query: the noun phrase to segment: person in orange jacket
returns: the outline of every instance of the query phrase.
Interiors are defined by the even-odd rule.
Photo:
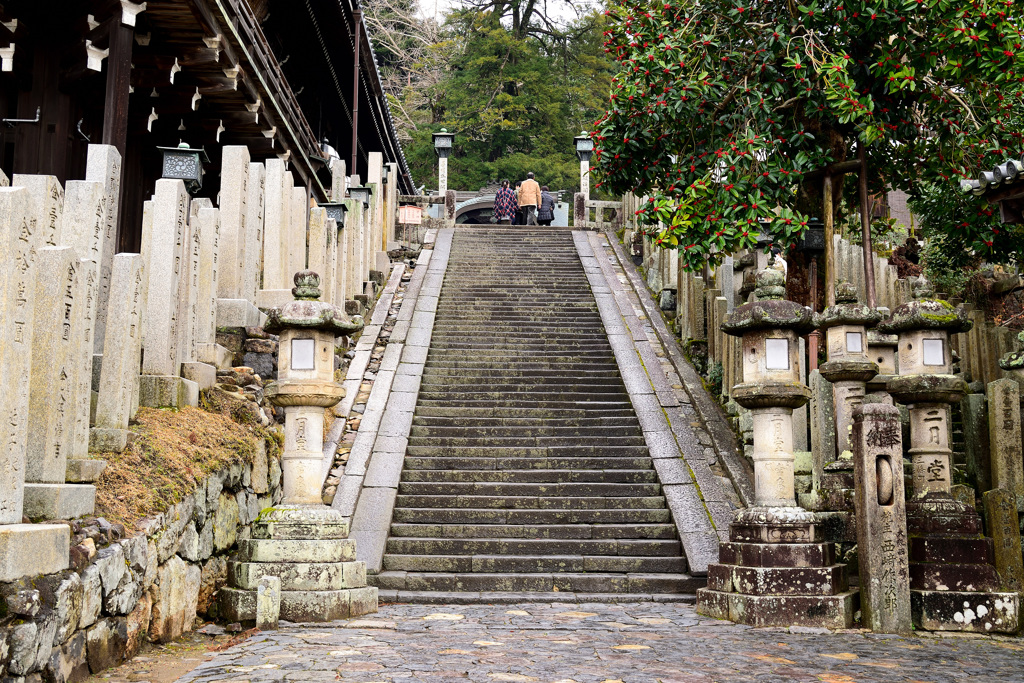
[[[528,172],[526,180],[521,183],[518,199],[520,207],[523,211],[526,225],[537,225],[537,209],[541,201],[541,191],[540,186],[534,178],[534,172]]]

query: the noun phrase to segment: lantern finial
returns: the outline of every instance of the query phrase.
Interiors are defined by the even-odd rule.
[[[780,271],[772,269],[766,269],[759,272],[756,277],[756,285],[755,294],[759,300],[782,300],[785,296],[785,275]]]
[[[291,291],[296,300],[317,300],[321,297],[321,292],[319,288],[320,282],[320,277],[316,272],[309,270],[298,271],[294,276],[295,287]]]
[[[858,297],[856,288],[852,283],[846,282],[840,282],[836,287],[836,303],[857,303]]]
[[[934,294],[934,289],[925,277],[921,276],[915,281],[913,287],[913,295],[915,300],[923,300],[933,298]]]

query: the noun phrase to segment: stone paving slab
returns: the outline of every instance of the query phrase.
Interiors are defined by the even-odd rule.
[[[296,681],[425,682],[474,681],[513,681],[525,683],[702,683],[744,681],[772,682],[865,683],[898,681],[934,683],[1020,681],[1023,645],[1019,639],[992,637],[883,636],[855,631],[830,632],[811,628],[753,628],[698,616],[691,604],[650,602],[628,604],[576,603],[477,605],[384,605],[375,617],[325,624],[283,625],[279,631],[260,633],[220,653],[179,679],[179,683]]]

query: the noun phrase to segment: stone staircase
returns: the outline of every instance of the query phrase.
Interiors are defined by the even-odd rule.
[[[703,583],[689,577],[682,547],[569,230],[485,227],[457,228],[439,303],[381,572],[371,581],[381,588],[420,591],[572,591],[580,593],[692,593]]]

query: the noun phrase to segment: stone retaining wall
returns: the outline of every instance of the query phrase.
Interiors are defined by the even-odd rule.
[[[93,519],[91,524],[71,523],[73,536],[80,542],[71,549],[72,568],[67,571],[0,585],[0,665],[4,682],[59,683],[80,681],[136,655],[145,640],[168,642],[191,630],[198,615],[216,617],[216,592],[226,582],[227,560],[238,540],[249,538],[252,523],[260,512],[281,500],[281,470],[279,456],[267,455],[266,442],[252,465],[238,462],[206,479],[203,485],[166,512],[138,523],[136,535],[122,539],[124,527]]]

